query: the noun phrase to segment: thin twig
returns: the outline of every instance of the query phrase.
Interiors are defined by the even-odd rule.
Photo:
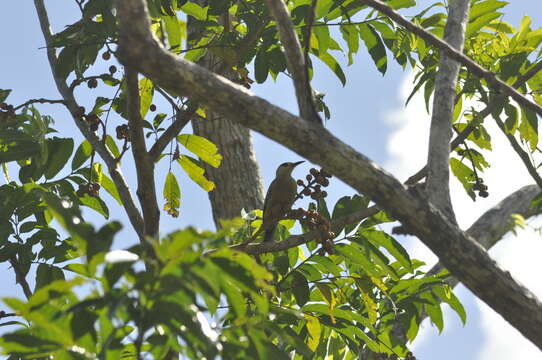
[[[56,104],[60,103],[61,104],[65,104],[65,100],[52,100],[41,98],[39,99],[33,99],[29,100],[24,103],[13,108],[13,111],[15,111],[21,108],[23,108],[32,104],[37,103],[42,103]]]
[[[411,22],[399,14],[390,7],[378,0],[362,0],[362,2],[388,16],[389,18],[440,50],[446,52],[448,56],[464,65],[470,71],[477,76],[486,80],[489,86],[497,90],[514,99],[517,103],[530,109],[542,117],[542,107],[526,97],[511,86],[507,84],[499,78],[492,72],[484,68],[461,52],[456,50],[444,41],[425,29]]]
[[[474,118],[451,143],[451,149],[452,151],[458,147],[472,132],[480,123],[496,109],[500,106],[505,99],[504,95],[499,95],[489,102],[485,108],[476,114]],[[512,86],[517,89],[522,86],[540,71],[542,70],[542,61],[537,63],[517,79]],[[408,178],[405,184],[408,185],[412,185],[423,179],[427,173],[427,164],[415,174]]]
[[[175,120],[161,135],[156,141],[153,145],[149,151],[149,156],[152,161],[155,162],[157,161],[164,150],[167,146],[182,130],[188,123],[196,113],[197,109],[197,105],[193,105],[189,102],[186,109],[182,110],[176,110]]]

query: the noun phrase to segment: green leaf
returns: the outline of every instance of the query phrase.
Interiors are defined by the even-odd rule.
[[[107,175],[103,174],[102,175],[100,185],[118,202],[121,207],[123,204],[115,184]]]
[[[525,107],[521,107],[521,122],[519,128],[520,136],[529,143],[531,151],[535,151],[537,147],[538,143],[538,122],[537,115],[530,109]]]
[[[144,119],[147,113],[152,102],[154,90],[154,86],[151,80],[147,78],[142,78],[139,82],[140,107],[141,118]]]
[[[90,158],[92,151],[92,145],[86,139],[82,141],[82,142],[77,149],[74,156],[72,160],[72,165],[71,163],[72,170],[78,169],[86,160]]]
[[[116,143],[112,136],[108,135],[107,134],[105,144],[106,146],[113,155],[113,156],[117,158],[120,156],[120,152]]]
[[[339,79],[341,82],[344,87],[346,83],[346,77],[340,65],[335,58],[328,53],[318,53],[318,58],[326,64],[335,74]]]
[[[384,76],[387,68],[387,56],[386,52],[385,47],[378,33],[372,25],[366,24],[359,24],[359,34],[361,38],[364,42],[368,50],[370,55],[378,69]]]
[[[182,24],[176,16],[163,16],[161,17],[164,22],[167,36],[170,47],[172,49],[180,50],[181,42],[183,38]]]
[[[495,9],[496,10],[505,6],[509,3],[505,1],[490,0],[488,1],[483,1],[476,3],[472,5],[469,11],[469,21],[472,21],[481,16],[490,13],[495,13]]]
[[[87,194],[83,195],[85,196],[79,198],[81,204],[94,210],[104,217],[104,218],[108,219],[109,215],[109,211],[107,206],[105,202],[99,198],[91,196]]]
[[[61,138],[55,137],[51,139],[47,139],[48,155],[48,159],[45,165],[45,169],[44,174],[46,179],[50,179],[54,177],[64,166],[66,164],[72,153],[74,145],[73,139],[69,138]]]
[[[62,270],[56,266],[43,263],[38,265],[36,273],[36,280],[35,291],[51,283],[56,280],[65,280],[64,274]]]
[[[11,92],[13,90],[9,89],[0,89],[0,103],[5,102],[5,101]]]
[[[357,195],[351,196],[345,196],[338,200],[334,207],[332,214],[332,220],[337,220],[345,216],[350,215],[360,210],[367,208],[369,200],[356,194]],[[347,234],[351,232],[357,225],[357,223],[349,224],[345,226],[335,227],[331,230],[336,233],[334,234],[338,234],[344,229]]]
[[[176,178],[174,174],[170,171],[166,176],[163,191],[163,195],[166,200],[166,202],[164,206],[164,210],[168,212],[171,216],[176,217],[179,215],[180,199],[181,195],[179,186]]]
[[[218,149],[216,145],[207,139],[203,137],[191,134],[180,134],[177,138],[180,144],[181,144],[187,149],[196,155],[202,160],[215,168],[219,167],[223,156],[218,153]]]
[[[210,181],[204,177],[204,169],[200,167],[187,156],[181,156],[181,158],[177,160],[180,165],[190,178],[195,182],[204,190],[208,192],[214,190],[215,186],[214,182]]]
[[[450,165],[452,172],[461,183],[469,195],[474,200],[475,193],[471,190],[475,180],[474,172],[467,166],[457,159],[451,157],[450,161]]]
[[[442,285],[433,287],[432,290],[442,301],[446,303],[457,313],[461,320],[464,326],[466,323],[466,314],[465,310],[463,306],[459,300],[455,295],[447,283]]]
[[[364,237],[376,246],[381,246],[385,248],[402,266],[412,272],[412,263],[407,251],[397,240],[383,231],[379,231],[367,229],[359,229],[358,234]]]
[[[197,3],[190,2],[186,2],[181,8],[182,11],[198,20],[206,20],[207,16],[208,6],[207,6],[203,8],[196,4]]]
[[[296,271],[292,274],[293,278],[292,285],[292,292],[296,300],[297,304],[301,307],[307,303],[310,297],[310,291],[307,280],[302,274]]]
[[[396,10],[399,9],[404,8],[408,8],[416,5],[416,1],[414,0],[393,0],[386,2],[386,4]]]

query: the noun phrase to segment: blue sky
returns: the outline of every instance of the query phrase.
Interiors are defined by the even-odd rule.
[[[344,89],[337,78],[325,67],[317,66],[313,85],[315,89],[326,94],[326,101],[332,112],[332,118],[326,126],[344,141],[393,173],[403,180],[426,162],[424,132],[427,127],[427,115],[419,101],[404,109],[404,96],[400,90],[409,87],[411,77],[397,65],[390,61],[386,75],[382,77],[362,47],[353,66],[344,68],[348,81]],[[506,359],[525,350],[522,359],[542,359],[540,353],[531,350],[529,343],[521,340],[504,322],[500,322],[463,287],[458,287],[458,293],[467,308],[468,318],[467,326],[463,328],[453,313],[448,315],[443,336],[437,336],[437,330],[427,324],[415,346],[417,359],[478,359],[483,360]],[[51,76],[34,7],[32,1],[5,1],[0,4],[0,28],[3,32],[3,51],[0,60],[0,88],[12,88],[13,92],[9,99],[10,103],[19,104],[31,98],[59,98]],[[183,226],[192,225],[203,228],[213,228],[207,195],[186,177],[180,176],[182,197],[180,218],[174,219],[162,214],[162,232],[166,233]],[[285,161],[297,161],[299,156],[258,134],[254,134],[254,145],[266,187],[273,177],[277,165]],[[270,81],[251,90],[294,113],[298,112],[289,78],[280,77],[276,83]],[[530,14],[535,28],[542,25],[542,2],[535,0],[514,0],[506,9],[505,20],[517,26],[522,16]],[[78,13],[73,1],[50,0],[46,3],[54,32],[77,19]],[[60,106],[44,105],[39,107],[42,114],[52,115],[56,122],[56,128],[65,134],[76,134],[70,115]],[[517,265],[525,254],[521,250],[533,245],[536,240],[531,233],[524,242],[497,250],[496,256],[501,255],[508,268]],[[328,192],[330,204],[343,195],[355,192],[335,179]],[[416,240],[404,240],[414,252],[429,263],[434,259]],[[88,108],[93,102],[94,93],[82,86],[76,95],[79,101]],[[132,231],[124,229],[115,245],[120,248],[132,244],[136,241]],[[23,296],[11,278],[0,291],[1,296]],[[129,224],[122,209],[111,202],[111,218]],[[492,191],[492,197],[484,204],[475,203],[477,214],[501,199]],[[465,202],[460,193],[457,207],[473,207],[472,203]],[[158,173],[166,174],[167,166],[165,161],[158,166]],[[517,262],[504,255],[514,251],[518,252]],[[127,179],[135,179],[133,169],[125,169]],[[92,221],[103,222],[101,218],[89,212]],[[310,166],[306,165],[295,173],[301,176]],[[110,64],[100,64],[95,73],[107,68]],[[418,1],[423,8],[434,1]],[[416,13],[410,9],[402,12],[407,15]],[[75,135],[77,145],[83,137]],[[163,180],[158,177],[157,184],[161,186]],[[163,102],[157,101],[159,107],[166,106]],[[111,90],[101,86],[98,91]],[[455,191],[462,191],[457,187],[451,187]],[[469,224],[469,217],[463,223]]]

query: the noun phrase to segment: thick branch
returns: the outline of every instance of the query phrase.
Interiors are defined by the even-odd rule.
[[[358,191],[367,195],[411,231],[438,256],[446,267],[474,293],[508,321],[542,350],[542,305],[535,295],[514,280],[509,273],[501,269],[475,241],[450,222],[417,191],[408,191],[400,182],[364,156],[342,142],[321,126],[316,126],[256,96],[244,88],[199,66],[171,54],[156,41],[150,31],[150,23],[145,2],[141,0],[117,0],[117,6],[120,31],[119,58],[123,64],[133,67],[162,87],[170,89],[179,94],[190,97],[211,109],[256,131],[284,145],[314,163],[323,166],[328,171]]]
[[[133,227],[140,239],[143,239],[143,221],[122,172],[118,162],[107,148],[94,133],[90,131],[88,126],[85,122],[81,120],[79,113],[80,106],[77,104],[72,91],[68,87],[64,78],[57,74],[56,69],[56,64],[57,60],[54,47],[52,44],[52,35],[47,13],[44,4],[43,0],[34,0],[35,5],[43,35],[45,39],[49,64],[58,90],[65,102],[67,108],[71,114],[77,127],[104,161],[108,169],[109,173],[117,188],[119,195]]]
[[[396,12],[390,7],[378,0],[361,0],[367,5],[381,12],[397,23],[424,40],[441,51],[446,53],[449,57],[457,61],[467,68],[471,72],[477,76],[486,80],[489,86],[500,92],[514,99],[519,104],[532,110],[542,117],[542,107],[529,99],[517,91],[511,86],[507,84],[490,71],[484,68],[468,57],[461,52],[456,50],[444,41],[428,31],[417,25],[409,21]]]
[[[436,75],[432,114],[429,139],[426,188],[428,199],[449,217],[451,221],[455,222],[455,216],[451,203],[449,185],[449,164],[450,148],[449,144],[452,136],[452,122],[455,100],[455,90],[460,67],[458,62],[442,52],[440,57],[439,70]],[[469,0],[457,0],[450,3],[450,8],[443,39],[451,46],[461,52],[463,48],[465,31],[469,8]]]
[[[299,108],[300,116],[307,120],[322,123],[322,121],[314,106],[307,68],[308,59],[304,55],[299,39],[295,30],[286,5],[283,0],[266,0],[271,13],[277,24],[282,44],[283,44],[289,72],[292,76]]]
[[[512,214],[518,214],[526,218],[539,214],[538,212],[530,206],[532,201],[540,192],[541,187],[537,185],[528,185],[512,193],[495,206],[487,211],[470,226],[466,233],[476,239],[479,244],[486,249],[490,249],[499,241],[504,237],[504,235],[514,227],[514,223],[511,217]],[[439,262],[428,272],[428,275],[437,274],[445,267]],[[452,287],[456,286],[459,282],[458,278],[451,276],[446,282]]]
[[[157,238],[159,234],[159,225],[160,213],[156,196],[156,190],[154,178],[154,163],[147,152],[143,127],[143,122],[140,111],[140,101],[138,75],[136,71],[129,67],[126,67],[126,71],[129,129],[131,146],[136,170],[138,185],[137,194],[143,214],[144,228],[144,234],[152,238]]]

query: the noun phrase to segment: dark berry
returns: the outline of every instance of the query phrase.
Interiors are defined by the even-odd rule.
[[[82,118],[85,114],[85,108],[81,106],[79,107],[75,110],[75,111],[74,115],[78,118]]]
[[[310,170],[310,174],[316,177],[319,175],[319,171],[316,169],[315,168],[311,168]]]
[[[297,179],[297,185],[300,186],[304,186],[304,182],[303,181],[299,179],[298,181]]]
[[[151,104],[149,108],[150,111],[152,112],[156,111],[157,108],[155,104]]]
[[[102,59],[107,61],[108,60],[111,58],[111,53],[108,51],[104,52],[102,55]]]
[[[483,190],[481,191],[479,191],[479,196],[483,198],[487,198],[489,195],[489,193],[487,191]]]
[[[116,66],[112,65],[109,67],[109,71],[111,75],[112,74],[116,73],[117,69]]]
[[[92,89],[97,87],[98,85],[97,79],[93,78],[87,81],[87,84],[88,88]]]

